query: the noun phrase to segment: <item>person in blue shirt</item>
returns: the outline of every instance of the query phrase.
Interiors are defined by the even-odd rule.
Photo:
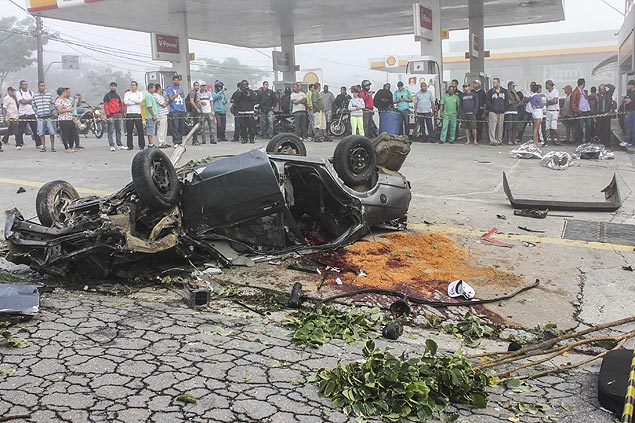
[[[434,114],[435,99],[432,93],[428,88],[426,82],[421,82],[420,87],[421,89],[415,95],[415,114],[417,122],[421,132],[421,142],[433,142],[434,132],[432,117]]]
[[[410,109],[410,105],[412,102],[412,95],[406,87],[404,90],[404,85],[401,81],[397,83],[398,90],[394,92],[393,102],[396,106],[397,112],[401,115],[400,132],[401,135],[409,135]]]
[[[227,109],[226,105],[228,101],[225,93],[226,89],[222,81],[216,81],[214,87],[212,94],[212,98],[214,107],[214,111],[216,118],[217,137],[219,141],[227,141],[226,136],[226,117]]]
[[[180,76],[176,75],[173,78],[173,84],[167,88],[167,93],[170,111],[168,115],[171,123],[169,126],[174,146],[178,145],[182,143],[182,138],[185,127],[184,119],[185,115],[185,96],[182,87],[180,87]]]

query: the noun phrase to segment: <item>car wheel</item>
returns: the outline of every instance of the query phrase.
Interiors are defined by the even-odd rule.
[[[373,146],[370,140],[363,136],[347,136],[340,141],[335,150],[333,160],[333,165],[339,177],[343,180],[345,184],[351,188],[371,183],[376,172],[376,154]]]
[[[297,135],[286,133],[282,133],[273,137],[266,146],[266,152],[271,154],[282,155],[291,155],[306,156],[306,147],[303,141]]]
[[[71,184],[65,181],[60,180],[56,180],[43,185],[38,192],[36,199],[36,212],[40,221],[43,226],[51,227],[58,223],[64,223],[65,219],[64,212],[65,207],[71,202],[80,198],[79,194]]]
[[[140,199],[152,210],[161,211],[169,210],[177,204],[179,193],[179,184],[176,172],[170,160],[165,153],[158,149],[150,148],[137,153],[134,158],[132,164],[132,177],[135,190]]]

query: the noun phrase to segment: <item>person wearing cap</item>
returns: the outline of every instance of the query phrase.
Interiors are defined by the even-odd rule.
[[[363,113],[363,123],[364,131],[367,137],[373,138],[377,135],[376,127],[373,120],[374,112],[374,104],[372,92],[370,91],[371,87],[371,82],[368,80],[363,80],[361,84],[361,88],[359,93],[359,97],[363,99],[365,105]]]
[[[202,144],[206,144],[208,138],[210,144],[217,144],[214,133],[214,112],[212,106],[211,94],[208,90],[206,82],[201,80],[199,81],[200,89],[199,94],[200,98],[201,110],[200,123],[201,121]]]
[[[493,87],[487,92],[486,101],[487,110],[489,113],[489,144],[494,146],[502,144],[504,117],[506,107],[505,105],[506,91],[500,84],[500,78],[493,78]]]
[[[516,89],[516,83],[513,81],[508,81],[505,99],[504,127],[505,131],[506,144],[510,145],[520,143],[517,139],[518,123],[518,107],[522,100],[522,93],[519,93]]]
[[[616,88],[611,84],[605,84],[603,83],[598,86],[597,101],[597,112],[599,116],[596,119],[596,133],[601,143],[608,147],[611,137],[610,126],[613,108],[613,94]]]
[[[6,132],[2,138],[2,142],[0,145],[0,151],[2,151],[2,144],[8,144],[9,136],[13,135],[16,139],[16,148],[18,145],[16,136],[18,125],[18,106],[15,94],[16,90],[12,87],[8,87],[7,94],[2,101],[2,114],[4,123],[9,124]]]
[[[226,136],[226,125],[227,103],[228,101],[225,93],[226,89],[222,81],[216,81],[211,96],[213,103],[213,107],[216,123],[216,128],[218,141],[227,141]]]
[[[400,135],[404,135],[409,136],[410,112],[410,105],[412,102],[412,95],[408,89],[404,87],[403,82],[399,81],[397,85],[398,89],[394,94],[393,101],[400,116],[401,120],[399,132],[400,132]]]
[[[560,110],[559,97],[559,92],[554,86],[553,80],[548,80],[545,82],[546,90],[544,95],[546,107],[545,120],[545,129],[550,132],[551,142],[557,145],[559,144],[559,135],[557,130],[558,124],[558,119]]]
[[[440,116],[443,121],[441,134],[440,137],[440,141],[443,145],[449,137],[449,143],[453,145],[456,135],[456,128],[457,116],[459,109],[460,99],[454,91],[454,87],[450,86],[447,93],[442,97],[440,105]]]
[[[482,88],[480,80],[474,80],[472,83],[473,92],[478,96],[479,102],[479,110],[476,115],[477,122],[476,123],[477,133],[477,137],[476,141],[481,143],[482,136],[483,126],[486,110],[486,94]]]

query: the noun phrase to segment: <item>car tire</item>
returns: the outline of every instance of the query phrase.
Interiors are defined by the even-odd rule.
[[[268,143],[266,147],[266,152],[270,154],[281,155],[288,155],[307,156],[306,147],[301,138],[293,134],[287,133],[282,133],[273,137]]]
[[[132,164],[132,177],[134,188],[140,200],[152,210],[159,211],[165,211],[171,209],[177,204],[179,197],[179,183],[176,172],[172,163],[165,153],[159,149],[149,148],[138,152],[133,159]]]
[[[371,141],[367,137],[354,135],[343,138],[336,147],[333,158],[333,165],[338,175],[346,185],[352,188],[372,183],[376,172],[376,154]]]
[[[52,227],[58,223],[64,223],[65,218],[62,213],[62,209],[65,204],[80,198],[79,194],[71,184],[65,181],[60,180],[56,180],[43,185],[39,190],[36,197],[36,211],[38,218],[43,226]]]

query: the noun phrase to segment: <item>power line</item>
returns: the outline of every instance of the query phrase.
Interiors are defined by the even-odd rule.
[[[29,12],[25,9],[25,8],[20,5],[14,2],[16,1],[13,0],[9,0],[10,2],[11,3],[22,10],[23,11],[27,13]]]

